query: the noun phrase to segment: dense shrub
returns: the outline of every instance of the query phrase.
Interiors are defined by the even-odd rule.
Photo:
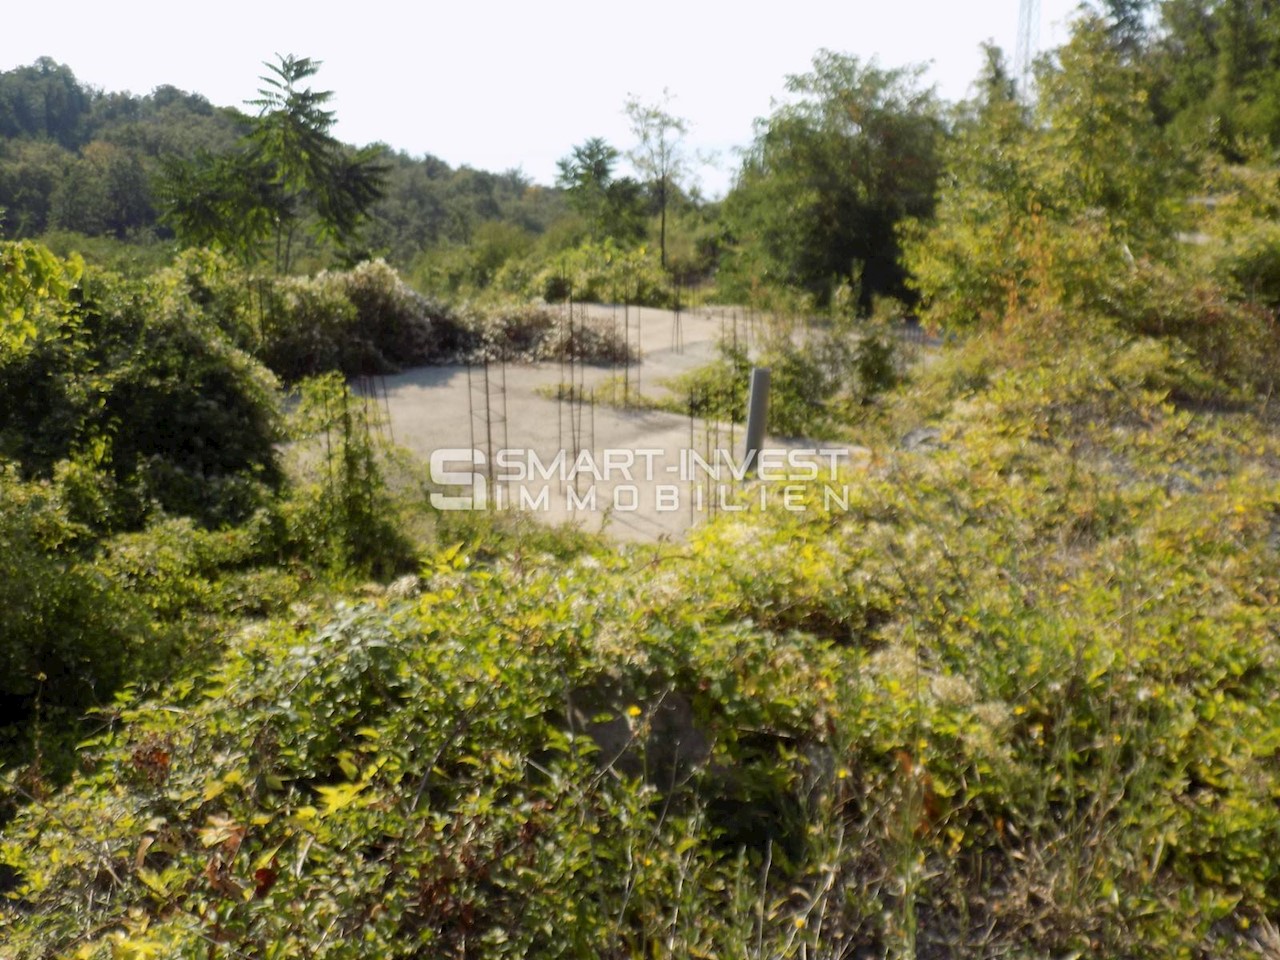
[[[0,453],[17,462],[25,476],[49,477],[61,461],[91,462],[112,484],[110,503],[119,524],[137,525],[156,507],[213,524],[248,516],[278,479],[273,445],[277,437],[275,380],[236,345],[168,273],[146,281],[130,281],[61,261],[31,244],[9,244],[1,248],[0,304],[13,303],[0,317]]]
[[[70,747],[86,731],[78,722],[87,708],[109,701],[114,691],[144,671],[146,660],[164,657],[139,603],[125,592],[123,584],[104,575],[92,564],[92,545],[85,546],[85,530],[71,521],[54,487],[46,483],[22,483],[7,465],[0,474],[0,641],[0,767],[35,755],[47,764],[44,774],[64,775]]]
[[[1123,330],[1142,336],[1166,338],[1181,346],[1217,382],[1213,387],[1203,382],[1180,392],[1191,395],[1243,393],[1271,394],[1280,373],[1280,329],[1277,325],[1275,311],[1260,301],[1243,300],[1232,296],[1228,288],[1208,277],[1198,277],[1183,265],[1170,266],[1143,261],[1127,271],[1122,283],[1118,283],[1110,300],[1115,321]]]
[[[1211,200],[1205,201],[1196,226],[1200,232],[1196,238],[1200,263],[1216,279],[1237,295],[1274,311],[1280,310],[1280,223],[1280,170],[1266,165],[1247,166],[1210,166],[1205,176]]]
[[[572,358],[581,362],[596,364],[619,364],[634,358],[623,334],[611,320],[584,315],[575,309],[572,321],[565,309],[534,307],[496,307],[486,310],[481,322],[486,349],[516,360],[547,361]]]
[[[658,402],[666,409],[714,420],[739,422],[745,420],[752,366],[769,367],[771,374],[768,422],[770,433],[780,436],[822,438],[841,435],[856,417],[856,410],[899,382],[904,353],[889,325],[876,318],[858,322],[838,321],[799,330],[775,318],[774,326],[754,357],[744,344],[720,343],[717,360],[667,382],[668,397]]]
[[[287,278],[276,280],[270,289],[262,359],[287,382],[331,371],[350,377],[391,372],[404,368],[453,358],[466,349],[473,339],[464,322],[451,310],[412,291],[383,261],[367,262],[347,271],[326,271],[310,278]]]
[[[556,301],[572,299],[578,302],[607,303],[627,303],[654,306],[672,306],[675,299],[675,289],[659,264],[655,253],[643,247],[629,248],[619,246],[611,238],[600,242],[586,241],[547,260],[533,278],[529,288],[510,292]]]
[[[262,349],[263,360],[287,382],[332,371],[348,377],[393,372],[413,365],[466,362],[499,355],[516,362],[557,359],[567,351],[582,359],[609,362],[624,354],[626,348],[605,324],[589,321],[575,324],[571,336],[560,310],[499,302],[464,308],[448,307],[415,293],[385,262],[367,262],[347,271],[325,272],[310,278],[287,278],[273,282]]]

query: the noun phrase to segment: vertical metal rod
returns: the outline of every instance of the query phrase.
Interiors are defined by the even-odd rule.
[[[500,360],[501,364],[500,370],[501,376],[501,414],[502,436],[502,449],[507,449],[509,442],[507,397],[506,386],[506,346],[505,341],[501,348]],[[509,486],[506,491],[509,493]]]
[[[733,328],[733,343],[734,375],[731,381],[731,394],[732,408],[730,412],[729,425],[730,434],[729,443],[729,454],[731,458],[736,448],[736,420],[738,413],[736,406],[737,383],[736,374],[736,359],[738,351],[738,313],[735,307],[732,314]]]
[[[564,436],[565,375],[565,356],[568,349],[568,336],[566,332],[566,324],[562,314],[561,327],[561,344],[559,352],[559,369],[556,389],[557,399],[557,441],[558,451],[563,453],[565,449]],[[560,494],[564,495],[564,473],[561,469],[557,474],[557,487]],[[568,301],[571,305],[571,294]]]
[[[568,305],[568,428],[573,451],[573,462],[577,463],[577,457],[582,451],[582,400],[577,389],[577,373],[580,363],[577,353],[577,336],[573,327],[573,301],[571,296]],[[580,493],[579,473],[576,469],[573,473],[573,493]]]
[[[562,317],[561,326],[561,334],[558,361],[558,378],[556,387],[557,403],[557,428],[558,432],[557,445],[562,451],[563,447],[563,416],[564,382],[564,364],[566,345],[566,338],[564,334],[564,325]]]
[[[694,407],[693,391],[691,387],[688,397],[689,427],[689,444],[685,457],[687,469],[689,473],[688,479],[689,487],[690,522],[694,523],[695,515],[694,490],[695,484],[692,465],[692,455],[695,449]]]
[[[637,395],[641,394],[641,379],[643,356],[642,331],[642,318],[643,308],[637,303],[637,320],[636,324],[637,340],[637,354],[636,387]],[[637,298],[640,292],[637,288]]]
[[[493,490],[493,450],[491,396],[489,366],[489,359],[487,353],[484,359],[483,373],[485,398],[485,415],[486,467],[489,489]]]
[[[393,426],[391,420],[391,411],[389,403],[389,391],[385,374],[379,374],[379,381],[382,392],[383,407],[385,412],[386,431],[389,439],[394,443],[394,435]]]
[[[473,452],[476,448],[475,425],[474,393],[472,369],[472,363],[468,361],[467,368],[468,401],[469,445]]]
[[[674,281],[674,312],[672,328],[672,348],[675,353],[683,353],[683,337],[681,313],[681,291],[678,281]]]
[[[704,446],[707,462],[714,462],[711,451],[712,443],[712,431],[714,427],[714,422],[704,418]],[[712,492],[713,476],[707,476],[705,484],[710,501],[707,507],[709,517],[715,517],[715,500]]]
[[[585,345],[584,347],[584,356],[580,357],[578,363],[579,433],[580,439],[585,437],[582,424],[583,414],[583,409],[586,404],[585,374],[586,370]],[[581,308],[581,320],[579,328],[579,332],[585,343],[586,329],[588,322],[587,309],[585,303]]]

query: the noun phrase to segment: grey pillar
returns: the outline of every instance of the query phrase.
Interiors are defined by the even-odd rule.
[[[751,374],[746,435],[744,456],[748,474],[755,474],[757,467],[756,461],[765,437],[771,372],[767,367],[752,368]]]

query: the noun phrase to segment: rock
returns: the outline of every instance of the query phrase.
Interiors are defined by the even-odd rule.
[[[418,576],[411,574],[397,579],[387,586],[385,593],[386,597],[391,600],[402,600],[416,597],[421,591],[422,584]]]
[[[691,698],[678,691],[670,691],[649,702],[637,702],[618,691],[592,687],[579,689],[570,694],[570,711],[573,727],[591,738],[599,748],[598,761],[604,767],[611,766],[627,776],[644,777],[660,789],[670,786],[710,757],[711,737],[696,724]]]
[[[940,441],[941,432],[938,428],[926,427],[921,427],[912,430],[904,436],[901,442],[901,449],[908,452],[926,452],[945,449],[946,445]]]

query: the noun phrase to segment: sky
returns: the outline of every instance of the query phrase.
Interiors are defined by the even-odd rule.
[[[890,67],[925,64],[926,80],[947,100],[963,99],[981,64],[980,43],[992,39],[1014,58],[1020,0],[924,0],[819,2],[815,0],[655,0],[626,4],[562,0],[477,0],[473,2],[355,0],[294,4],[273,0],[186,4],[145,0],[62,0],[55,6],[6,0],[0,18],[0,69],[8,70],[46,55],[71,67],[81,82],[105,90],[145,94],[163,83],[202,94],[215,104],[240,106],[256,94],[264,62],[289,53],[324,62],[312,86],[333,91],[339,138],[355,144],[382,142],[416,156],[430,153],[450,163],[499,172],[517,168],[537,183],[554,183],[557,160],[589,137],[601,136],[624,152],[635,143],[622,107],[630,95],[652,104],[671,94],[667,109],[690,122],[685,143],[697,182],[707,197],[723,195],[758,119],[785,95],[786,76],[808,71],[816,51],[825,48]],[[1040,48],[1061,44],[1078,0],[1040,0]]]

